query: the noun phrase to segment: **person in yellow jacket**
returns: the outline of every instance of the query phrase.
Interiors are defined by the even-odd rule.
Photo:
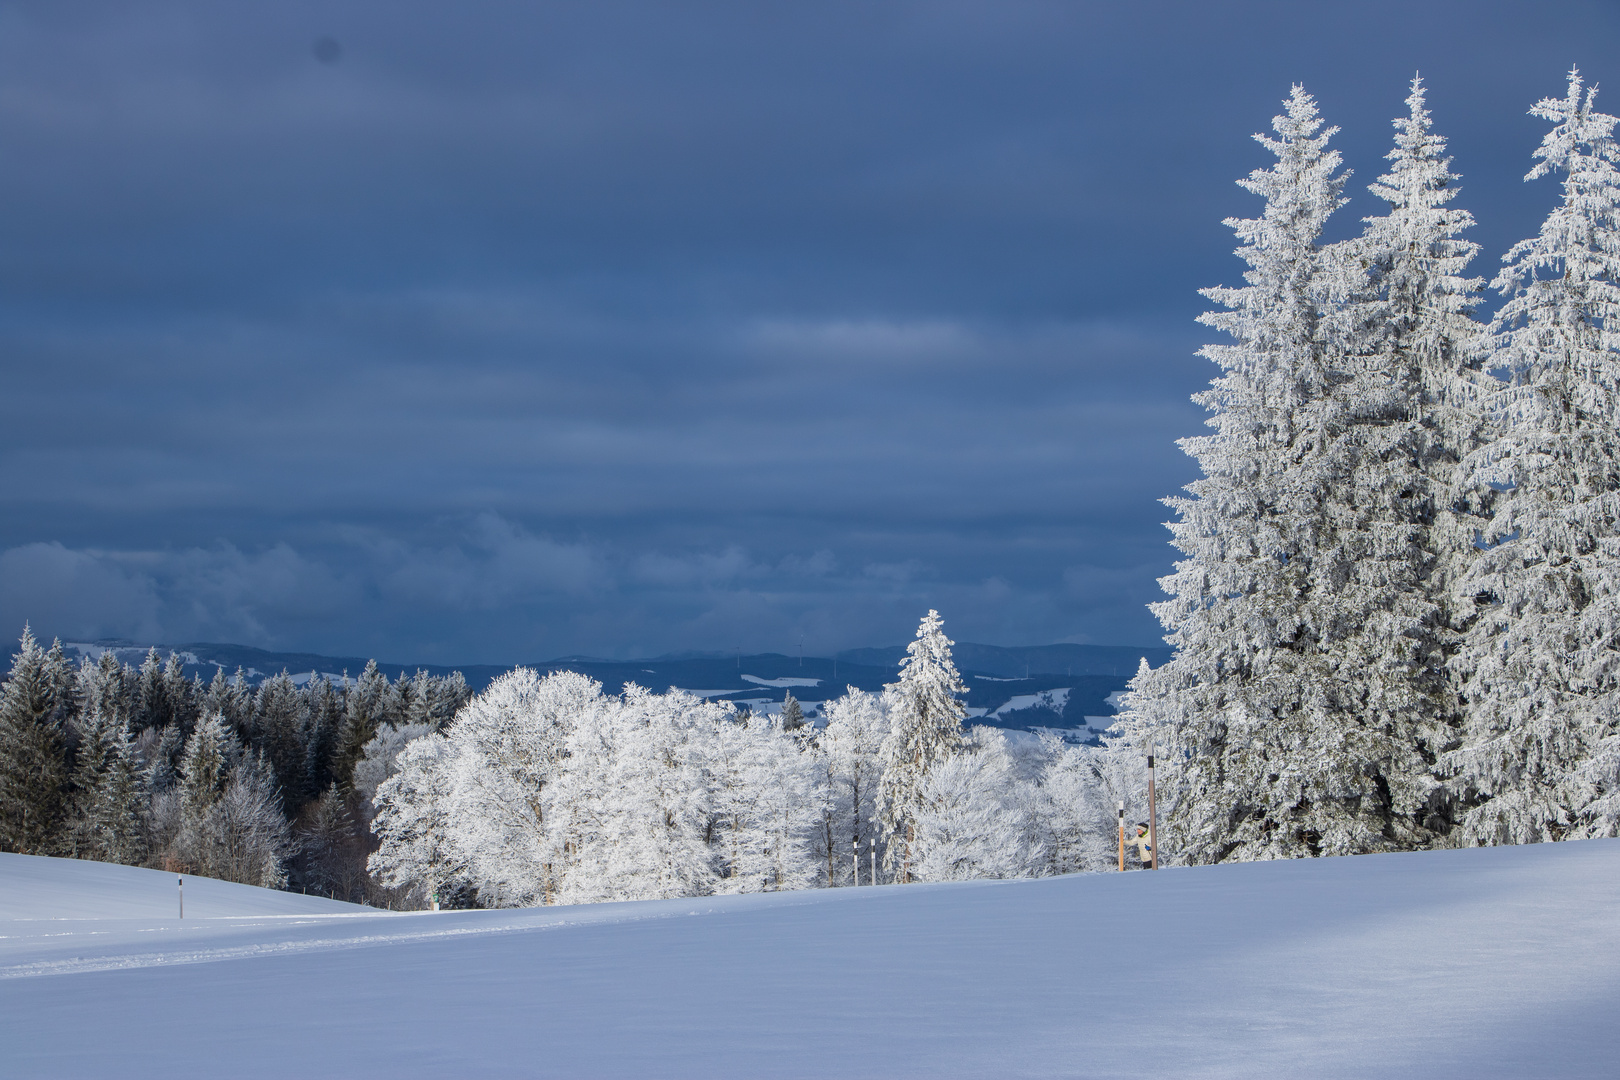
[[[1145,823],[1138,823],[1136,837],[1130,842],[1136,849],[1137,856],[1143,868],[1151,868],[1153,859],[1153,850],[1149,837],[1149,826]]]

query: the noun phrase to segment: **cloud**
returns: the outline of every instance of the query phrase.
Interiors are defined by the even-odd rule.
[[[155,640],[164,633],[159,617],[160,603],[156,582],[149,576],[96,553],[71,550],[54,541],[27,544],[0,552],[0,627],[17,628],[28,622],[59,635],[85,638],[124,637],[140,640]]]
[[[360,598],[352,584],[322,564],[307,560],[283,543],[257,553],[245,553],[230,545],[169,551],[74,550],[54,541],[19,546],[0,552],[0,619],[18,625],[27,620],[57,636],[83,638],[124,637],[153,643],[208,639],[260,644],[278,640],[271,627],[329,618],[355,605]]]
[[[1194,4],[1168,22],[1151,5],[967,4],[664,5],[616,0],[580,5],[360,0],[243,5],[86,2],[0,4],[0,269],[0,617],[130,637],[219,638],[411,659],[527,659],[580,651],[853,645],[906,641],[927,606],[940,607],[962,640],[1145,642],[1159,631],[1143,607],[1172,561],[1159,502],[1194,475],[1174,440],[1205,430],[1187,396],[1208,384],[1197,288],[1240,279],[1225,218],[1259,206],[1231,182],[1265,162],[1253,142],[1294,80],[1308,82],[1357,176],[1334,230],[1355,232],[1412,69],[1422,68],[1488,257],[1536,229],[1552,193],[1519,182],[1541,130],[1525,106],[1560,87],[1570,40],[1614,41],[1620,9],[1587,3],[1558,11],[1484,0],[1461,22],[1446,4],[1254,5],[1250,20]],[[323,63],[311,44],[324,35],[342,43],[341,63]]]
[[[583,545],[563,543],[533,535],[496,514],[484,512],[472,521],[458,543],[439,548],[415,548],[396,541],[374,541],[366,545],[376,556],[380,590],[386,598],[410,604],[422,604],[434,610],[487,610],[547,594],[582,595],[607,582],[600,555]]]

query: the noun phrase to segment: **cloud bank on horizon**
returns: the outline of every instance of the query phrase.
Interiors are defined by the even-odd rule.
[[[252,10],[187,3],[8,3],[0,12],[0,625],[78,637],[213,640],[430,662],[510,662],[575,652],[624,657],[684,649],[829,650],[908,639],[921,610],[938,607],[958,640],[1151,644],[1160,632],[1145,608],[1172,560],[1159,501],[1194,476],[1174,440],[1203,430],[1189,396],[1209,381],[1197,289],[1241,274],[1223,218],[1258,209],[1232,182],[1265,161],[1254,143],[1294,81],[1315,94],[1355,175],[1334,229],[1355,231],[1414,70],[1424,73],[1438,132],[1449,137],[1484,272],[1553,205],[1552,184],[1521,184],[1543,126],[1525,112],[1576,64],[1601,85],[1620,41],[1620,9],[1602,3],[1295,6],[830,3],[793,11],[744,4],[293,2]]]

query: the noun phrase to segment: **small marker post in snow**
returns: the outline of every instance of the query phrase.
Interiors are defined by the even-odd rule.
[[[184,917],[183,886],[183,877],[177,877],[177,886],[179,910],[179,917],[182,921]]]
[[[875,868],[875,838],[869,838],[870,865],[871,872],[870,877],[870,883],[874,885],[878,883]]]
[[[859,861],[858,840],[857,838],[852,853],[852,859],[854,884],[855,888],[860,886],[859,877]]]
[[[1124,815],[1124,800],[1119,800],[1118,805],[1118,870],[1122,873],[1125,869],[1125,838]]]
[[[1149,801],[1149,832],[1148,836],[1151,863],[1150,868],[1154,870],[1158,869],[1156,831],[1155,771],[1154,766],[1154,746],[1150,740],[1147,758],[1148,787]]]

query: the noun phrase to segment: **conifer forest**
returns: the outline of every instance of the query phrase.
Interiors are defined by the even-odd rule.
[[[474,696],[460,677],[386,676],[373,664],[351,678],[186,679],[175,657],[126,666],[109,654],[75,664],[25,630],[0,693],[0,850],[141,865],[384,906],[506,907],[1110,870],[1118,865],[1117,827],[1148,818],[1148,754],[1156,755],[1156,835],[1162,864],[1181,865],[1620,836],[1620,143],[1577,70],[1561,95],[1534,104],[1546,136],[1526,157],[1548,207],[1540,232],[1513,245],[1487,282],[1447,145],[1414,78],[1359,236],[1327,243],[1323,227],[1346,202],[1348,175],[1314,99],[1297,85],[1259,143],[1270,161],[1239,182],[1259,203],[1256,217],[1228,219],[1245,269],[1240,284],[1206,288],[1214,381],[1194,399],[1208,410],[1208,430],[1180,441],[1202,475],[1167,503],[1176,561],[1153,608],[1175,653],[1158,669],[1143,664],[1100,747],[970,725],[943,618],[929,610],[892,683],[880,694],[851,689],[809,724],[796,707],[759,717],[677,690],[611,692],[577,672],[514,669]]]

